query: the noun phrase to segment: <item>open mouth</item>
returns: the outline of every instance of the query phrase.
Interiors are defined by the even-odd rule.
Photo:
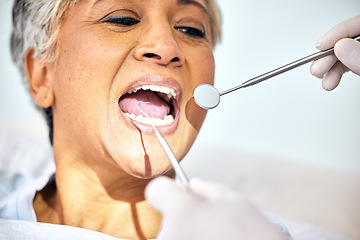
[[[137,122],[148,125],[163,126],[171,125],[175,120],[176,116],[177,100],[177,95],[174,89],[168,87],[157,85],[142,85],[130,90],[124,95],[119,99],[119,106],[122,112],[129,118]],[[142,111],[149,116],[144,115],[139,109],[139,104],[145,102],[149,104],[144,104],[140,106]]]

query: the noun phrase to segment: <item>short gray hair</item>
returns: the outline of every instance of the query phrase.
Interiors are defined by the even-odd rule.
[[[28,84],[24,60],[25,55],[28,49],[33,49],[33,57],[38,59],[42,62],[46,61],[51,62],[55,61],[57,56],[56,51],[57,39],[60,26],[61,20],[67,8],[78,0],[15,0],[14,2],[12,15],[13,21],[10,46],[12,58],[20,72],[22,80],[27,87]],[[51,108],[40,108],[46,120],[49,127],[49,136],[51,144],[53,143],[53,128],[52,109]]]
[[[20,71],[24,82],[27,83],[24,61],[25,52],[32,47],[34,51],[33,57],[37,58],[41,61],[54,61],[56,58],[56,47],[57,37],[60,25],[60,21],[69,5],[77,0],[15,0],[13,7],[13,26],[11,36],[11,50],[12,58]]]

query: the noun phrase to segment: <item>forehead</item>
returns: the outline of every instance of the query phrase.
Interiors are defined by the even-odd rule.
[[[202,11],[211,19],[210,15],[211,10],[209,11],[207,2],[209,1],[205,0],[93,0],[93,6],[103,2],[107,2],[111,1],[113,2],[117,2],[122,3],[120,2],[132,3],[139,3],[141,4],[143,2],[149,3],[154,2],[159,2],[163,1],[170,2],[170,1],[179,6],[187,6],[185,5],[193,6],[198,8]]]
[[[176,3],[179,5],[188,5],[186,4],[196,5],[202,7],[207,6],[207,1],[203,0],[176,0]]]
[[[207,6],[207,1],[205,0],[176,0],[176,4],[179,5],[193,5],[197,6],[201,8],[204,8],[205,11]],[[107,1],[105,0],[94,0],[94,4],[96,4],[100,2]],[[151,0],[137,0],[140,1],[153,1]],[[163,0],[166,1],[170,1],[168,0]],[[122,0],[118,0],[120,1]]]

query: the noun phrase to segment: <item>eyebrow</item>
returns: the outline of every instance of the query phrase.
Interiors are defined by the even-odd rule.
[[[197,1],[191,0],[177,0],[177,4],[180,5],[192,5],[196,6],[200,8],[208,15],[209,15],[207,8]]]
[[[209,15],[207,8],[200,3],[194,0],[177,0],[177,4],[180,5],[192,5],[196,6],[200,8],[208,15]],[[95,0],[95,3],[92,5],[95,5],[102,1],[103,0]]]

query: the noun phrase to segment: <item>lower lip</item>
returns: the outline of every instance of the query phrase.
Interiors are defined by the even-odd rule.
[[[156,126],[157,129],[163,134],[171,134],[175,132],[178,126],[179,122],[180,111],[179,109],[178,102],[175,102],[174,104],[173,102],[175,115],[174,122],[169,125],[160,126]],[[150,133],[154,132],[152,125],[141,123],[129,118],[121,111],[120,107],[119,106],[119,110],[123,118],[126,123],[127,124],[132,127],[143,132],[147,132]]]

